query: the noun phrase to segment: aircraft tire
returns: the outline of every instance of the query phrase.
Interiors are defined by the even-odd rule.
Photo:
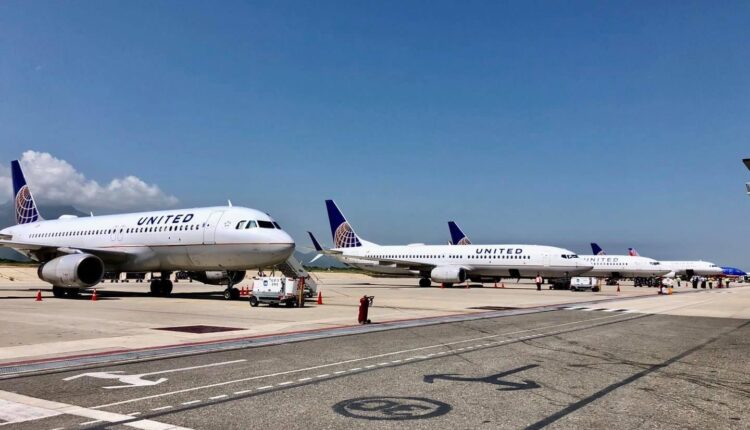
[[[231,298],[231,300],[239,300],[240,298],[240,290],[234,287],[232,288],[231,289],[231,294],[230,292]]]
[[[160,292],[159,292],[161,296],[167,297],[171,294],[173,287],[173,285],[171,281],[162,281],[161,284]]]
[[[428,278],[421,278],[419,281],[419,286],[422,288],[427,288],[431,286],[431,280]]]
[[[63,287],[53,286],[52,288],[53,296],[56,298],[64,298],[66,295],[65,289]]]
[[[158,296],[161,295],[162,286],[160,280],[152,280],[150,284],[150,294],[154,296]]]
[[[77,288],[67,288],[66,290],[66,294],[68,298],[74,299],[78,297],[79,293],[79,289]]]

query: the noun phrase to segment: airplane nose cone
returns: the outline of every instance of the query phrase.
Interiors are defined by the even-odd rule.
[[[295,249],[295,242],[289,234],[284,231],[278,231],[278,237],[277,242],[279,245],[279,249],[285,254],[287,258],[292,255]]]

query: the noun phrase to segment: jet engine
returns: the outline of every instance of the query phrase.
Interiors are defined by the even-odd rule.
[[[39,278],[57,287],[71,287],[86,288],[91,287],[99,283],[102,279],[105,271],[104,264],[101,259],[93,255],[84,253],[80,254],[71,254],[55,258],[39,266],[38,271]]]
[[[430,276],[432,281],[440,283],[460,283],[466,281],[466,272],[463,268],[454,266],[443,266],[441,267],[435,267],[431,272]]]
[[[233,285],[237,284],[245,278],[246,272],[244,271],[203,271],[199,272],[188,272],[189,278],[206,284],[215,285],[227,285],[231,283]]]

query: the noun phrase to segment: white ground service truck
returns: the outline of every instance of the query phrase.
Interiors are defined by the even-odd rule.
[[[249,301],[251,306],[255,307],[264,302],[270,306],[277,306],[283,303],[288,307],[292,307],[297,306],[299,298],[298,283],[295,279],[284,277],[261,277],[258,279],[254,279],[252,289],[249,296]]]

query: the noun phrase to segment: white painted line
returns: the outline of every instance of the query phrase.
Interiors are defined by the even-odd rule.
[[[232,394],[239,395],[240,395],[248,393],[254,391],[252,390],[243,390],[239,391],[236,391]]]
[[[602,311],[607,312],[614,312],[618,309],[605,309]]]
[[[305,382],[310,380],[313,378],[307,377],[306,378],[302,378],[298,379],[298,382]]]
[[[94,421],[89,421],[80,423],[79,425],[81,426],[85,426],[97,423],[102,422],[102,420],[92,420]]]
[[[32,407],[54,411],[55,415],[66,414],[103,421],[120,424],[129,427],[145,430],[186,430],[185,428],[150,420],[141,420],[133,421],[133,416],[91,409],[68,404],[41,399],[22,395],[5,391],[0,391],[0,400],[4,400],[10,402],[20,403]]]
[[[322,375],[317,375],[316,378],[325,378],[330,376],[330,374],[320,374]]]
[[[588,312],[596,310],[593,308],[583,308],[581,309],[580,310]]]
[[[248,361],[245,359],[239,359],[230,361],[213,363],[204,365],[194,366],[182,368],[172,369],[161,371],[146,373],[139,375],[142,376],[146,376],[163,374],[191,370],[206,368],[212,367],[221,366],[243,362]]]
[[[136,416],[141,415],[141,412],[132,412],[134,413],[125,414],[131,416]]]
[[[446,351],[441,351],[436,354],[438,355],[443,355],[447,353]]]
[[[382,362],[377,364],[379,366],[385,366],[390,364],[387,362]]]
[[[183,402],[182,405],[189,405],[196,404],[201,402],[201,400],[192,400],[194,401]]]
[[[179,394],[196,391],[249,381],[297,373],[307,372],[325,368],[390,356],[403,354],[437,348],[443,348],[465,343],[502,337],[515,335],[521,333],[539,331],[552,328],[558,328],[566,326],[585,323],[589,324],[597,320],[617,318],[620,314],[609,314],[604,317],[591,318],[564,323],[538,327],[510,332],[484,336],[481,337],[431,345],[352,359],[285,371],[220,382],[162,393],[134,398],[100,405],[92,407],[92,409],[99,409]],[[421,356],[417,356],[404,359],[406,361],[421,359],[426,358]],[[504,340],[502,343],[509,342]]]
[[[293,383],[293,381],[284,381],[286,382],[278,383],[277,386],[282,386],[289,385]]]
[[[370,369],[376,367],[375,365],[369,365],[365,366],[366,369]]]
[[[335,375],[337,375],[341,374],[346,373],[346,371],[337,371],[332,373]]]
[[[211,397],[209,397],[209,400],[215,400],[225,398],[229,396],[225,394],[221,395],[219,395]]]
[[[391,363],[399,363],[403,361],[399,359],[397,360],[392,360]]]
[[[269,385],[267,386],[258,387],[257,390],[264,390],[269,389],[274,387],[271,385]]]
[[[349,369],[350,372],[354,372],[362,370],[362,368],[359,367],[355,368]]]
[[[57,412],[43,408],[34,407],[23,403],[19,403],[5,400],[0,400],[0,421],[5,421],[0,424],[1,426],[8,424],[18,423],[61,415]]]
[[[158,411],[163,410],[170,409],[172,408],[171,404],[170,406],[166,406],[154,408],[151,409],[151,411]]]

